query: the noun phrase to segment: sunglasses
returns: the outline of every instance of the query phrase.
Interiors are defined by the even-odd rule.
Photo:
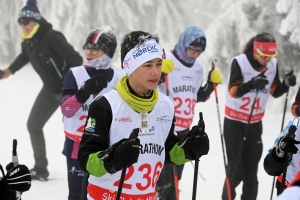
[[[276,53],[273,55],[269,55],[265,54],[261,51],[258,49],[256,49],[257,52],[263,60],[270,59],[271,59],[277,55],[277,50]]]
[[[83,49],[84,53],[88,53],[86,52],[91,51],[92,56],[93,55],[96,55],[100,49],[99,48],[95,48],[86,46],[83,46]]]
[[[29,24],[30,22],[30,20],[28,19],[21,19],[19,22],[20,25],[25,25],[25,26]]]
[[[198,53],[196,54],[200,54],[204,51],[202,49],[200,50],[195,49],[191,47],[188,47],[188,48],[192,53],[193,54]]]

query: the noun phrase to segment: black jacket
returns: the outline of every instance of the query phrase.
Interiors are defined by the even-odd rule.
[[[17,57],[14,61],[8,68],[14,73],[30,62],[31,64],[42,80],[44,85],[53,93],[58,93],[62,91],[62,84],[64,75],[68,72],[69,68],[82,65],[82,58],[67,41],[63,34],[59,32],[52,29],[52,25],[42,18],[39,28],[37,32],[32,38],[24,40],[21,45],[22,47],[22,51]]]

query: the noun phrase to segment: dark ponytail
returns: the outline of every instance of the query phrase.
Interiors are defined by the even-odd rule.
[[[248,52],[253,51],[253,46],[254,46],[253,44],[254,40],[261,42],[276,42],[274,36],[269,33],[265,32],[258,34],[250,39],[245,46],[245,49],[244,47],[243,53],[247,53]]]

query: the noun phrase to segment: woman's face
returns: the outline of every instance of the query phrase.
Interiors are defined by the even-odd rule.
[[[91,44],[88,44],[84,46],[83,49],[83,50],[85,54],[85,58],[88,60],[93,60],[98,58],[105,54],[106,53],[102,50],[98,48],[97,48]]]
[[[269,62],[271,62],[269,61],[273,58],[272,57],[266,56],[262,56],[256,53],[253,54],[256,60],[263,66],[264,66]]]
[[[35,22],[31,20],[21,20],[20,25],[23,31],[26,36],[30,34],[30,33],[34,27],[35,26]]]
[[[157,88],[160,79],[162,67],[162,59],[158,58],[154,58],[154,59],[148,61],[144,63],[134,71],[133,72],[129,77],[129,83],[133,90],[138,94],[146,94],[150,91],[148,90],[153,90]]]

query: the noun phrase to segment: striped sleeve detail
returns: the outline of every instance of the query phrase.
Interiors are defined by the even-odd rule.
[[[76,95],[71,96],[67,95],[63,97],[61,105],[61,111],[64,116],[68,118],[72,117],[80,108],[83,104],[78,102],[75,96]]]
[[[270,91],[270,93],[273,97],[274,95],[274,94],[277,88],[281,85],[280,81],[276,80],[274,80],[271,86]]]
[[[77,142],[74,141],[73,145],[73,149],[71,153],[71,158],[73,159],[77,159],[78,157],[79,146],[80,144],[81,143]]]
[[[238,80],[240,81],[236,81],[234,82],[229,84],[228,88],[229,92],[229,95],[233,98],[238,98],[239,96],[237,94],[239,87],[242,83],[242,80]]]
[[[300,116],[299,113],[299,111],[300,99],[298,100],[296,100],[293,104],[291,110],[291,111],[293,115],[293,116],[298,117]]]

